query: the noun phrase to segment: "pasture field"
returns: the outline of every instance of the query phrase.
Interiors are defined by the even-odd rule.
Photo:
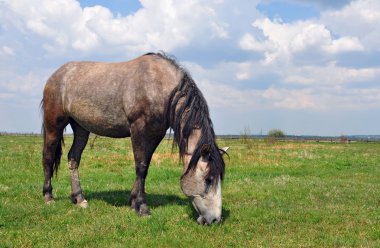
[[[219,146],[230,146],[223,189],[223,222],[219,225],[201,226],[196,223],[196,217],[188,201],[181,191],[179,184],[182,168],[175,150],[172,154],[170,141],[164,139],[153,157],[146,184],[147,200],[153,214],[149,217],[140,217],[127,206],[127,199],[134,180],[134,165],[130,139],[97,138],[92,149],[89,144],[84,152],[80,169],[82,187],[90,206],[85,210],[72,205],[69,199],[70,185],[66,156],[73,137],[66,137],[66,144],[59,174],[53,180],[54,204],[44,204],[42,193],[43,176],[41,162],[42,137],[24,136],[0,136],[0,247],[380,247],[380,143],[354,143],[350,144],[285,142],[270,143],[254,140],[218,140]]]

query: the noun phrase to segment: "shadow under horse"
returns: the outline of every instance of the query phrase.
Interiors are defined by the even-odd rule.
[[[94,191],[90,191],[86,192],[86,198],[90,199],[94,199],[101,200],[113,206],[122,207],[128,206],[128,200],[127,195],[130,195],[131,191],[115,190],[109,191],[100,191],[98,192]],[[168,205],[188,205],[188,200],[179,197],[175,195],[159,194],[146,194],[145,196],[147,201],[152,208]]]

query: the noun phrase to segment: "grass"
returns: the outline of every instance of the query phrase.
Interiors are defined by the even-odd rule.
[[[72,205],[69,200],[70,188],[69,174],[65,157],[72,141],[72,137],[67,137],[65,151],[58,177],[53,179],[55,203],[48,205],[44,203],[41,192],[43,177],[41,162],[42,137],[12,136],[0,136],[0,247],[198,247],[380,247],[380,143],[354,143],[350,144],[281,142],[267,143],[262,141],[218,140],[220,146],[231,146],[223,189],[223,221],[221,225],[201,226],[196,223],[194,213],[178,185],[182,169],[176,152],[171,153],[171,143],[165,140],[158,148],[153,158],[146,185],[148,203],[151,208],[152,216],[141,218],[127,206],[127,199],[134,180],[133,156],[129,139],[119,139],[97,138],[92,150],[88,145],[83,155],[80,170],[82,186],[90,205],[89,209],[81,209]]]

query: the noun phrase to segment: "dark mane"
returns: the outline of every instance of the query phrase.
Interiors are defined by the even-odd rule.
[[[178,145],[181,158],[186,154],[188,140],[194,129],[200,129],[202,133],[185,174],[194,169],[201,156],[201,150],[204,145],[208,145],[211,149],[208,166],[209,166],[209,170],[207,178],[215,183],[219,177],[223,180],[225,165],[220,150],[215,141],[215,135],[212,122],[210,118],[209,111],[206,100],[201,92],[198,88],[188,71],[178,64],[174,58],[161,53],[155,54],[150,53],[146,55],[156,55],[168,61],[179,70],[181,71],[183,75],[179,84],[175,87],[170,96],[167,106],[166,115],[168,119],[168,122],[174,131],[174,140]]]

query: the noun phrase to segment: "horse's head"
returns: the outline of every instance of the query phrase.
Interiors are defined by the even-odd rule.
[[[210,146],[202,146],[201,155],[194,168],[185,172],[181,179],[181,187],[184,194],[189,197],[195,209],[199,215],[197,222],[200,224],[207,224],[218,223],[221,221],[222,209],[222,196],[221,187],[222,171],[219,171],[220,174],[210,173],[210,170],[215,170],[215,168],[224,168],[224,163],[221,157],[228,149],[228,147],[215,151],[210,150]],[[185,164],[188,164],[191,158],[191,154],[184,156]],[[219,159],[215,159],[215,155],[211,154],[216,151]],[[223,164],[218,166],[218,162]]]

